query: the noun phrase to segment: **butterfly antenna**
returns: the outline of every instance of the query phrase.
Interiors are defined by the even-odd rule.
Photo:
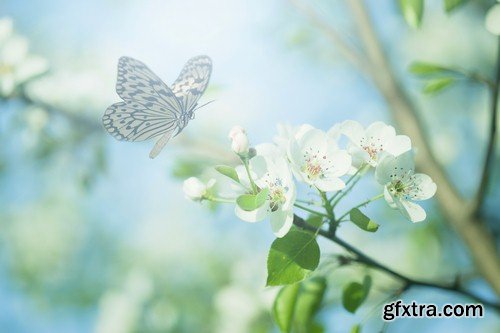
[[[192,111],[196,111],[196,110],[205,106],[215,101],[216,100],[212,100],[200,106],[198,106]]]

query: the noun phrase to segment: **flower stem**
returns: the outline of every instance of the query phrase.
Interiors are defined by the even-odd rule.
[[[328,199],[325,192],[321,191],[319,191],[324,205],[324,207],[330,220],[334,220],[335,219],[334,216],[333,208]]]
[[[309,205],[313,205],[318,206],[321,204],[318,202],[316,202],[312,200],[307,200],[297,199],[294,201],[301,203]]]
[[[257,194],[258,192],[257,187],[251,176],[248,160],[247,158],[243,158],[241,159],[243,163],[248,177],[250,182],[253,194]]]
[[[330,203],[332,203],[338,196],[343,194],[345,191],[345,190],[351,181],[359,174],[360,170],[359,168],[346,182],[345,185],[347,186],[344,189],[339,191],[333,195],[330,199]]]
[[[341,199],[347,195],[361,178],[361,176],[364,172],[369,166],[368,164],[364,164],[347,180],[345,189],[336,193],[330,200],[331,203],[333,208],[339,203]],[[352,181],[352,183],[348,188],[348,186]]]
[[[359,208],[368,205],[368,204],[381,198],[384,197],[384,194],[382,193],[367,200],[355,206],[345,213],[338,219],[341,220],[349,214],[352,209]]]
[[[235,199],[224,198],[220,198],[209,196],[208,195],[205,199],[213,202],[226,203],[235,203]]]
[[[323,217],[330,219],[330,216],[326,214],[319,212],[316,211],[309,208],[296,203],[295,202],[294,206],[315,215]]]

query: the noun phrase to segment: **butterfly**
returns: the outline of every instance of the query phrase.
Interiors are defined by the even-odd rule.
[[[169,87],[144,64],[138,60],[128,57],[120,57],[118,64],[118,70],[116,88],[116,92],[123,101],[112,105],[107,108],[102,118],[103,127],[115,138],[124,141],[141,141],[153,138],[160,137],[149,154],[150,158],[155,158],[171,138],[179,134],[187,125],[190,120],[194,119],[194,112],[199,108],[207,104],[198,107],[198,101],[206,89],[209,81],[212,69],[212,61],[208,56],[200,55],[188,60],[175,82]]]

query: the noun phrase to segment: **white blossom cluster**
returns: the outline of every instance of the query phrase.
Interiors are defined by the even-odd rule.
[[[403,135],[397,135],[394,128],[382,122],[374,122],[366,128],[356,121],[348,120],[334,126],[326,132],[307,124],[294,128],[290,126],[278,126],[278,134],[273,143],[266,143],[251,147],[245,130],[237,125],[228,133],[233,151],[241,158],[242,164],[236,167],[233,175],[224,174],[232,179],[235,190],[233,198],[219,198],[211,189],[214,184],[213,178],[206,184],[194,177],[187,179],[183,185],[187,197],[195,201],[210,200],[236,203],[235,212],[240,219],[249,222],[256,222],[269,218],[273,232],[278,237],[283,237],[292,227],[297,194],[296,182],[302,182],[317,190],[320,195],[327,200],[328,196],[347,190],[346,184],[355,177],[359,177],[367,173],[368,169],[374,169],[375,178],[379,184],[383,186],[383,196],[391,208],[397,209],[408,219],[413,222],[423,221],[426,217],[425,210],[415,202],[431,198],[436,193],[436,185],[429,176],[415,172],[414,159],[410,139]]]
[[[26,38],[17,34],[13,29],[13,24],[11,19],[7,18],[0,18],[0,96],[5,97],[9,97],[14,91],[16,87],[24,83],[30,79],[44,72],[48,69],[48,64],[46,60],[38,56],[29,54],[29,43]]]

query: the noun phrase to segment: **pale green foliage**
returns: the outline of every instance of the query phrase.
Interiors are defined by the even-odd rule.
[[[354,313],[359,307],[366,299],[369,293],[371,286],[371,280],[370,276],[366,276],[363,281],[363,283],[353,282],[350,283],[344,287],[342,295],[342,304],[347,311]]]
[[[350,220],[357,226],[363,230],[370,232],[376,232],[380,226],[364,214],[357,208],[355,208],[350,211]]]
[[[305,281],[283,287],[278,294],[275,300],[273,308],[273,315],[282,333],[297,332],[295,333],[323,332],[323,327],[314,321],[317,314],[321,308],[327,285],[325,278],[320,277],[316,277]]]
[[[400,7],[404,18],[409,25],[414,28],[418,28],[420,26],[423,15],[424,9],[424,0],[399,0]]]
[[[264,189],[255,194],[244,194],[238,197],[236,201],[239,207],[244,210],[247,211],[251,211],[256,209],[262,206],[266,201],[267,197],[269,193],[269,189]]]
[[[292,230],[285,237],[276,239],[271,246],[267,263],[268,270],[267,285],[274,286],[295,283],[304,279],[314,271],[318,265],[320,256],[320,250],[314,235],[307,232]]]

